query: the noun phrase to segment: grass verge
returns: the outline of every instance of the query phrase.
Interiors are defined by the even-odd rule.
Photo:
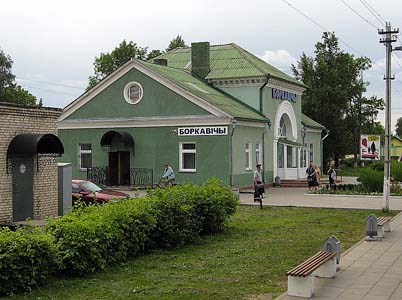
[[[343,251],[364,237],[365,231],[365,220],[369,213],[374,212],[378,217],[382,213],[378,211],[335,209],[289,208],[274,207],[261,210],[256,207],[247,207],[241,206],[233,217],[224,233],[204,237],[197,243],[173,250],[156,252],[107,269],[91,276],[76,278],[54,278],[47,285],[28,294],[12,296],[6,299],[20,300],[47,299],[101,300],[146,299],[189,299],[193,300],[206,299],[256,299],[263,294],[266,299],[277,296],[286,290],[287,280],[285,272],[319,250],[323,242],[330,234],[334,234],[341,240]]]

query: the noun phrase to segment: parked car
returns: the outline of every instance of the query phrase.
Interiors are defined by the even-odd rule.
[[[92,203],[96,202],[101,203],[106,202],[112,199],[121,199],[130,197],[125,193],[109,189],[103,189],[97,185],[90,181],[86,180],[72,180],[72,198],[73,204],[79,199],[87,203]]]

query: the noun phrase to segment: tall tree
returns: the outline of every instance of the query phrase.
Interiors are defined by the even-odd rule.
[[[398,118],[395,126],[396,134],[397,136],[402,137],[402,117],[401,117],[399,118]]]
[[[10,56],[5,54],[0,48],[0,102],[5,102],[21,104],[26,105],[36,105],[36,97],[31,94],[20,86],[15,83],[15,76],[11,72],[13,62]]]
[[[13,62],[10,56],[5,54],[0,48],[0,100],[4,101],[4,98],[6,93],[6,89],[9,88],[14,88],[15,86],[15,77],[12,73],[11,71]]]
[[[179,47],[187,47],[184,40],[183,40],[182,36],[178,35],[176,35],[178,36],[171,40],[168,46],[168,48],[166,48],[166,51],[169,51]]]
[[[112,52],[108,53],[101,53],[99,57],[95,57],[94,68],[94,75],[89,77],[89,84],[87,90],[91,88],[104,78],[110,74],[124,64],[132,58],[136,58],[141,60],[145,60],[147,52],[147,47],[141,47],[132,41],[128,42],[124,39]]]
[[[365,85],[361,82],[360,77],[361,72],[368,69],[371,63],[369,59],[365,57],[361,57],[355,58],[353,55],[340,50],[337,38],[334,33],[324,32],[321,41],[316,44],[315,57],[310,57],[303,53],[300,58],[296,66],[292,65],[293,72],[296,78],[302,81],[309,87],[303,94],[302,110],[307,115],[322,124],[330,131],[330,135],[326,140],[324,144],[324,158],[334,157],[337,160],[353,150],[353,132],[346,121],[350,112],[350,100],[358,98],[365,90]]]

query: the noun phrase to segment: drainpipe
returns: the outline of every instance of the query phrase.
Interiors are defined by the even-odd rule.
[[[232,128],[229,139],[230,147],[230,186],[233,187],[233,151],[233,141],[232,141],[236,125],[237,121],[236,119],[232,119]]]
[[[259,110],[262,115],[263,113],[263,91],[264,87],[268,84],[270,78],[270,74],[266,74],[266,80],[264,84],[260,87],[259,92]],[[265,129],[262,135],[262,155],[263,171],[262,178],[264,182],[265,179],[265,159],[264,155],[265,149],[264,140]]]
[[[259,109],[260,113],[263,113],[263,88],[267,85],[270,78],[270,74],[266,74],[266,82],[260,87],[259,92]]]
[[[266,126],[268,127],[265,131],[265,128],[262,135],[262,158],[263,172],[262,177],[264,183],[265,181],[265,165],[266,167],[265,160],[265,133],[269,133],[268,132],[271,126],[271,123],[267,123]]]
[[[320,142],[321,152],[321,170],[325,170],[323,168],[324,163],[323,156],[323,142],[329,135],[330,131],[328,130],[326,130],[326,134],[323,138],[322,137]]]

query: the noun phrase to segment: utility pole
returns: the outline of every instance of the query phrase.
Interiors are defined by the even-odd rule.
[[[383,195],[385,204],[384,209],[385,211],[389,211],[390,182],[391,163],[390,159],[391,129],[390,131],[391,115],[391,82],[395,77],[391,75],[391,61],[392,43],[397,41],[395,34],[399,33],[399,29],[391,29],[390,22],[386,23],[386,27],[385,31],[381,29],[377,32],[381,35],[385,35],[385,38],[380,38],[380,43],[385,44],[386,50],[386,74],[383,79],[386,80],[386,100],[385,111],[386,109],[385,118],[385,135],[384,158],[384,180]]]

